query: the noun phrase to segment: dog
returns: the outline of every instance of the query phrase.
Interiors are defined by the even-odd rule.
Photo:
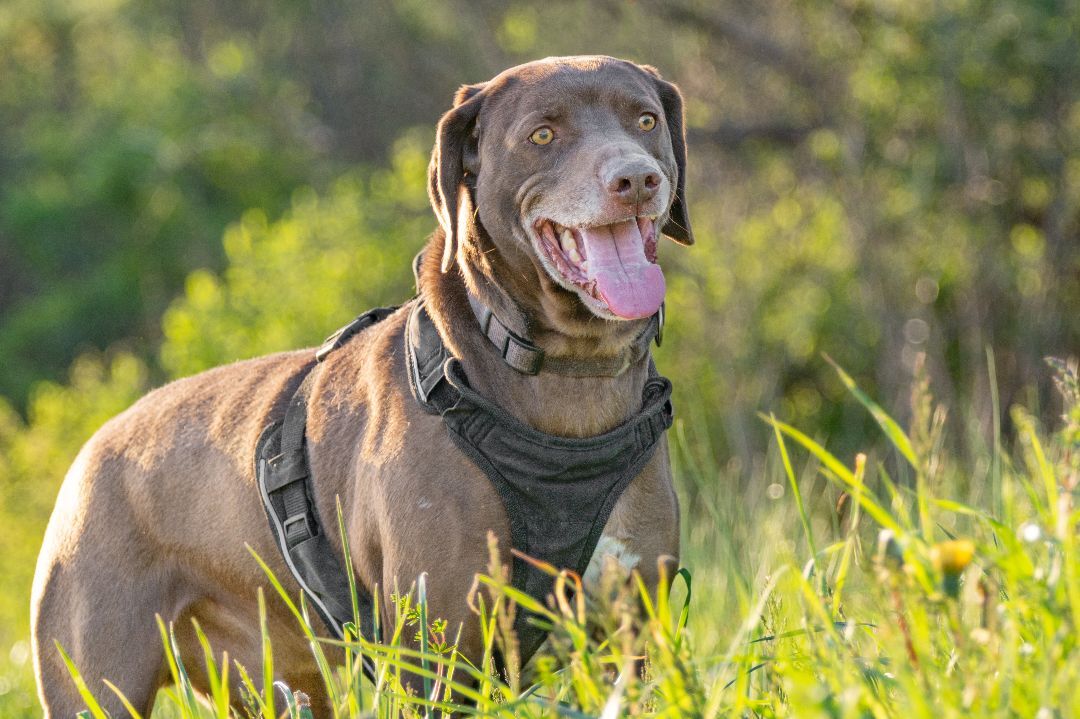
[[[694,242],[684,197],[686,152],[681,94],[652,68],[608,57],[583,56],[540,60],[509,69],[487,82],[461,87],[439,125],[429,173],[431,201],[439,222],[418,263],[418,298],[356,335],[314,367],[310,350],[287,352],[224,366],[162,386],[104,425],[81,450],[62,484],[38,561],[31,597],[35,672],[46,717],[69,717],[85,707],[54,644],[64,647],[108,712],[121,717],[126,711],[101,681],[110,680],[146,715],[168,674],[155,616],[174,624],[181,655],[199,655],[194,619],[214,647],[249,668],[262,663],[255,588],[268,583],[245,545],[250,545],[294,594],[299,589],[267,525],[252,463],[252,450],[265,427],[283,415],[301,379],[310,374],[305,434],[314,504],[331,545],[342,550],[334,503],[340,500],[356,581],[367,591],[380,591],[384,627],[393,623],[389,593],[427,573],[429,613],[462,628],[458,650],[476,662],[482,654],[480,630],[466,602],[474,577],[488,567],[488,534],[495,534],[503,562],[512,562],[513,520],[493,482],[450,438],[443,419],[415,401],[403,345],[414,305],[421,301],[443,345],[474,391],[530,430],[563,438],[589,438],[613,431],[640,411],[653,366],[647,348],[629,355],[662,308],[665,286],[655,249],[661,233],[685,246]],[[608,513],[584,578],[589,587],[604,562],[616,561],[655,590],[662,576],[659,562],[678,559],[678,511],[666,442],[662,435]],[[282,601],[266,605],[278,679],[309,694],[316,712],[327,710],[327,700],[308,643]],[[541,353],[552,366],[585,370],[520,372],[478,324],[477,305]],[[196,688],[208,689],[206,674],[195,660],[186,667]]]

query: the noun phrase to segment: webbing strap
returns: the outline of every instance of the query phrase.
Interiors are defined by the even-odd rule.
[[[308,481],[310,474],[304,450],[304,432],[306,425],[306,409],[312,375],[310,366],[305,369],[306,377],[291,399],[283,421],[281,436],[280,454],[270,462],[277,460],[278,489],[285,511],[283,523],[284,539],[290,549],[316,535],[312,503],[308,496]]]
[[[343,638],[343,624],[354,620],[353,597],[343,565],[323,528],[314,500],[314,493],[303,433],[306,417],[307,400],[314,375],[310,365],[301,371],[306,375],[291,399],[283,420],[273,423],[265,429],[256,446],[256,477],[272,531],[288,567],[335,638]],[[357,609],[361,632],[367,639],[375,636],[372,597],[358,586]]]
[[[399,306],[390,306],[371,309],[363,313],[356,318],[327,337],[315,353],[316,361],[323,362],[330,353],[343,345],[356,334],[370,326],[381,321],[397,310]]]
[[[305,439],[308,403],[315,374],[312,370],[332,352],[362,330],[390,315],[397,308],[377,308],[364,313],[329,337],[316,354],[316,361],[305,366],[298,374],[302,379],[290,399],[283,418],[267,427],[258,440],[255,450],[256,478],[272,532],[288,567],[333,637],[343,639],[345,624],[358,619],[360,635],[369,640],[379,640],[372,595],[366,588],[357,584],[354,595],[341,560],[324,531],[314,499],[314,491]],[[366,656],[362,661],[365,672],[374,681],[374,666]]]
[[[479,324],[481,332],[497,349],[507,365],[523,374],[534,375],[544,372],[574,377],[617,377],[643,358],[648,351],[650,342],[655,339],[658,347],[662,341],[664,318],[664,305],[649,320],[648,324],[627,349],[614,357],[583,358],[547,356],[544,350],[525,337],[523,333],[516,332],[477,297],[469,291],[468,296],[470,307]]]

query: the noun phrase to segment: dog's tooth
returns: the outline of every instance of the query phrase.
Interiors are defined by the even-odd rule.
[[[553,228],[552,223],[546,222],[541,226],[541,233],[547,241],[553,244],[557,243],[557,237]]]
[[[588,262],[587,260],[583,260],[579,263],[582,271],[586,273],[588,272]]]
[[[580,264],[582,262],[582,258],[576,248],[572,248],[567,251],[567,255],[572,262],[576,264]]]
[[[573,252],[576,254],[577,246],[576,241],[572,233],[569,229],[563,229],[561,236],[561,246],[564,252],[570,253]]]

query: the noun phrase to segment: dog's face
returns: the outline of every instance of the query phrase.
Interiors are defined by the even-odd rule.
[[[468,255],[470,238],[483,231],[515,277],[535,277],[541,291],[583,304],[592,314],[607,319],[639,319],[655,314],[664,298],[665,282],[655,254],[660,232],[685,245],[693,242],[684,199],[685,153],[681,96],[651,68],[606,57],[551,58],[513,68],[486,83],[459,89],[454,108],[443,117],[431,166],[431,199],[447,236],[443,266],[447,270],[459,249]]]

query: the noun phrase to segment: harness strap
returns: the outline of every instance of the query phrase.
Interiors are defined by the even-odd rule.
[[[324,531],[314,499],[314,490],[305,440],[307,410],[315,369],[328,355],[362,330],[389,316],[397,308],[377,308],[364,313],[329,337],[315,354],[316,361],[305,366],[297,375],[299,383],[288,404],[283,418],[265,428],[256,445],[255,464],[257,482],[273,535],[287,565],[332,636],[338,639],[344,638],[344,624],[358,620],[361,636],[378,641],[373,597],[364,587],[357,585],[355,595],[349,585],[348,574]],[[374,666],[366,656],[362,661],[365,672],[374,680]]]
[[[648,324],[627,349],[613,357],[588,358],[554,357],[546,356],[544,350],[514,330],[470,291],[468,297],[470,307],[480,326],[481,333],[494,345],[508,366],[523,374],[534,375],[544,372],[574,377],[617,377],[645,356],[648,351],[650,342],[655,339],[657,346],[661,346],[665,315],[663,305],[650,319]]]
[[[372,596],[358,585],[354,611],[354,599],[343,564],[324,530],[314,500],[314,492],[302,432],[313,374],[310,366],[303,371],[307,373],[291,401],[284,419],[267,426],[256,445],[256,475],[260,492],[273,535],[287,565],[332,636],[341,640],[345,623],[358,620],[360,633],[366,638],[376,638]],[[299,446],[296,442],[297,428],[301,432]]]
[[[308,366],[304,379],[290,401],[282,425],[279,454],[269,462],[275,469],[272,475],[268,475],[267,491],[277,491],[282,500],[286,516],[281,524],[288,549],[316,536],[317,521],[312,503],[308,495],[309,468],[304,449],[304,433],[306,425],[307,405],[313,375]]]
[[[418,321],[418,314],[415,307],[407,319],[405,344],[410,384],[416,397],[425,405],[435,403],[441,410],[453,405],[454,399],[448,392],[446,385],[443,381],[443,366],[451,356],[442,341],[435,326],[429,319],[425,322]],[[417,299],[416,306],[420,306],[421,302]]]
[[[316,360],[321,363],[333,351],[344,345],[356,334],[370,326],[383,320],[397,310],[398,306],[371,309],[363,313],[356,318],[327,337],[315,353]]]

